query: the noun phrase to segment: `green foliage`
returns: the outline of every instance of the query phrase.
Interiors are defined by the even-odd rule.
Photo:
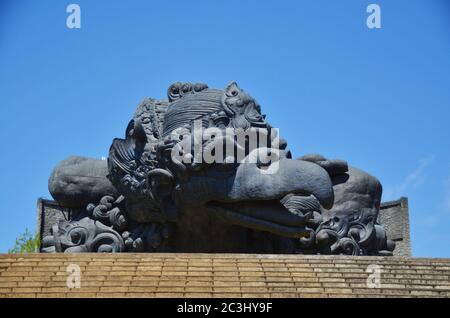
[[[8,253],[32,253],[38,251],[40,246],[40,240],[38,235],[33,235],[27,228],[24,233],[20,235],[16,239],[14,247],[12,249],[8,250]]]

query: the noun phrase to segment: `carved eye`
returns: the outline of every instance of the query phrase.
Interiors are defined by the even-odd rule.
[[[81,237],[79,233],[76,232],[71,234],[71,238],[72,242],[77,243],[78,243]]]
[[[84,244],[86,235],[85,234],[83,231],[78,228],[72,230],[69,235],[70,239],[71,242],[76,245],[80,245]]]
[[[239,93],[240,89],[239,88],[235,82],[231,83],[227,86],[226,91],[226,95],[229,97],[236,97]]]

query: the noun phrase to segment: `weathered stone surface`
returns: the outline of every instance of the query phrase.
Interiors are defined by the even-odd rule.
[[[40,198],[37,202],[37,221],[36,232],[41,241],[45,236],[51,235],[51,229],[53,225],[58,224],[60,220],[69,220],[71,216],[71,209],[63,207],[55,201]]]
[[[213,89],[204,84],[181,83],[177,82],[168,88],[168,100],[160,101],[148,98],[141,103],[126,128],[124,138],[115,138],[111,145],[107,162],[81,157],[71,157],[60,163],[54,170],[49,181],[49,188],[53,197],[64,207],[84,210],[66,222],[61,222],[53,227],[51,235],[44,238],[42,251],[55,252],[73,251],[184,252],[335,254],[360,255],[391,255],[395,245],[387,236],[383,226],[377,222],[381,195],[381,185],[376,178],[347,164],[344,160],[331,160],[319,155],[306,155],[296,160],[292,159],[287,143],[267,121],[258,102],[234,82],[221,89]],[[96,244],[100,235],[102,244]]]
[[[109,195],[113,196],[117,195],[117,191],[110,181],[106,177],[108,173],[107,162],[102,160],[98,160],[86,157],[72,156],[60,162],[54,169],[49,179],[49,191],[55,200],[62,205],[68,208],[73,208],[77,209],[84,208],[90,203],[96,203],[104,196]]]
[[[380,211],[378,219],[379,223],[385,226],[388,237],[391,237],[396,243],[396,248],[394,251],[394,256],[412,256],[409,235],[409,215],[407,202],[407,198],[402,198],[398,200],[380,203]],[[55,201],[51,200],[39,199],[38,202],[37,232],[41,240],[46,235],[51,235],[51,229],[52,225],[56,224],[62,219],[67,220],[71,214],[70,209],[62,207]]]
[[[395,256],[411,256],[412,254],[411,248],[409,215],[408,202],[408,198],[403,197],[398,200],[386,202],[383,202],[380,207],[380,211],[378,219],[379,223],[383,224],[390,238],[395,242],[396,246],[394,253]]]

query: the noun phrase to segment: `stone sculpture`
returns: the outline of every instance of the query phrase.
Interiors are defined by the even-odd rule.
[[[145,99],[138,107],[126,130],[124,139],[117,138],[113,140],[107,161],[78,157],[71,157],[61,162],[53,171],[49,180],[49,192],[62,206],[78,211],[70,220],[53,225],[52,234],[42,240],[42,252],[208,252],[391,255],[396,244],[387,238],[383,226],[377,223],[382,190],[379,180],[362,171],[351,167],[343,160],[330,160],[318,155],[308,155],[293,160],[285,142],[266,121],[256,100],[232,82],[223,90],[209,88],[204,84],[176,83],[168,88],[168,100]],[[251,148],[249,137],[253,131],[258,131],[257,140]],[[198,139],[198,127],[209,132]],[[244,139],[230,135],[229,131],[244,134]],[[221,160],[205,161],[208,155]],[[238,154],[228,152],[230,145]],[[241,153],[244,160],[237,160]]]

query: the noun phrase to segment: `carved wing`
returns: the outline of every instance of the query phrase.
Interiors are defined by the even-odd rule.
[[[130,139],[123,139],[115,138],[111,146],[109,153],[109,158],[108,163],[110,174],[113,170],[115,174],[120,171],[124,174],[129,174],[133,172],[136,167],[136,158],[135,149],[133,144],[134,142]]]

